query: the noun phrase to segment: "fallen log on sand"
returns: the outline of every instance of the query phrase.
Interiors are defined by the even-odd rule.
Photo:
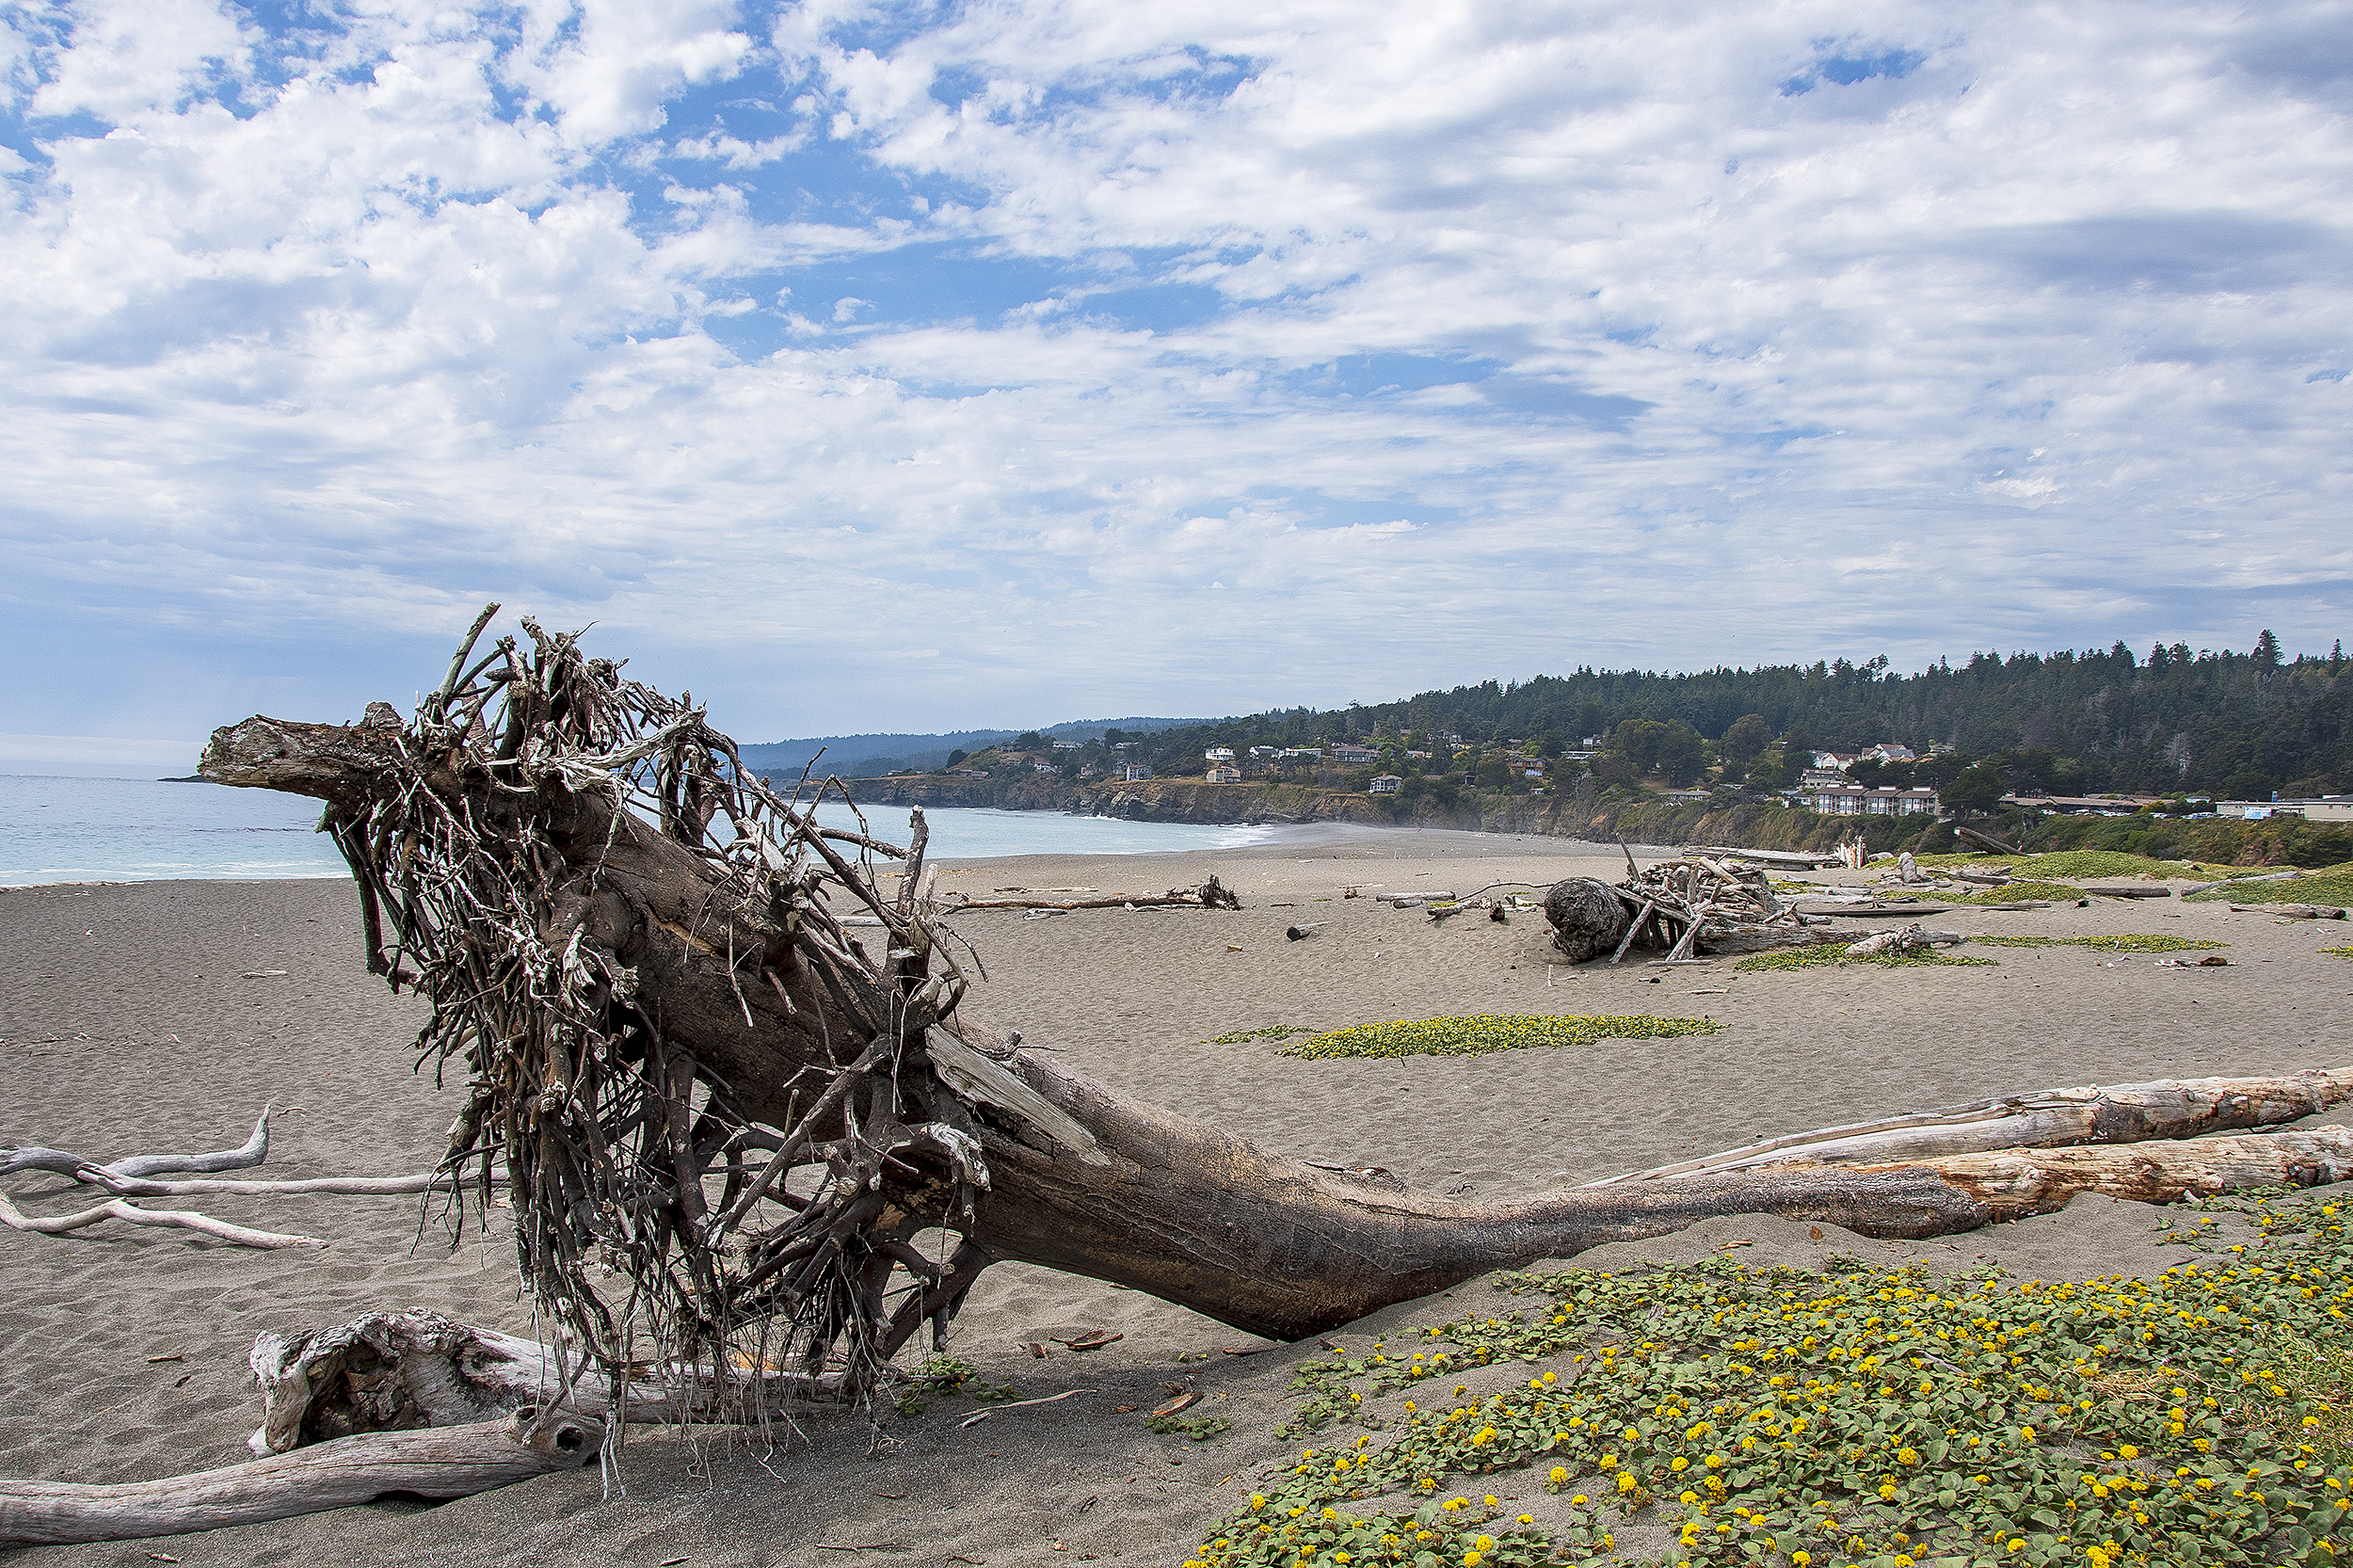
[[[461,1426],[353,1435],[248,1464],[152,1481],[97,1485],[0,1479],[0,1544],[55,1544],[142,1538],[263,1522],[361,1503],[393,1492],[438,1499],[469,1496],[550,1472],[579,1467],[598,1457],[601,1432],[567,1415],[541,1421],[526,1409],[498,1419]]]
[[[377,704],[351,727],[254,718],[215,733],[200,767],[209,779],[313,795],[360,887],[363,956],[373,970],[433,1002],[420,1045],[465,1071],[469,1098],[451,1133],[447,1170],[468,1170],[480,1201],[502,1160],[524,1281],[551,1326],[605,1390],[608,1413],[628,1407],[632,1336],[674,1365],[787,1367],[811,1394],[859,1399],[888,1378],[888,1360],[928,1323],[937,1336],[984,1268],[1016,1259],[1130,1286],[1271,1338],[1298,1338],[1485,1272],[1673,1231],[1710,1215],[1768,1212],[1894,1239],[1951,1233],[2098,1189],[2153,1198],[2256,1180],[2337,1180],[2348,1161],[2331,1144],[2251,1139],[2261,1149],[2081,1150],[2019,1170],[1822,1163],[1730,1170],[1470,1205],[1265,1152],[1208,1125],[1117,1093],[959,1013],[966,981],[923,891],[926,829],[917,814],[896,895],[883,894],[872,860],[891,848],[863,831],[853,861],[814,822],[815,798],[777,793],[739,765],[733,743],[687,708],[535,625],[474,658],[488,610],[408,722]],[[1762,878],[1688,858],[1654,880],[1686,907],[1668,941],[1730,901],[1756,904]],[[883,923],[872,951],[830,913],[840,898]],[[913,1244],[936,1227],[953,1239],[934,1257]]]
[[[1886,1164],[2001,1149],[2039,1149],[2085,1144],[2142,1144],[2158,1140],[2185,1140],[2215,1132],[2281,1125],[2353,1101],[2353,1068],[2305,1071],[2286,1078],[2211,1079],[2058,1089],[1983,1099],[1937,1110],[1792,1134],[1591,1184],[1596,1186],[1725,1173],[1795,1161]]]

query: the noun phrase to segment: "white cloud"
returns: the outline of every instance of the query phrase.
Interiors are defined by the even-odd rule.
[[[1582,663],[1671,664],[2171,637],[2243,645],[2266,619],[2295,647],[2342,631],[2347,339],[2345,80],[2311,66],[2326,8],[2236,14],[2138,6],[1646,8],[1010,5],[937,13],[824,3],[764,15],[710,2],[668,8],[541,4],[477,14],[399,5],[290,43],[204,6],[72,9],[52,39],[8,34],[21,158],[0,221],[11,498],[0,514],[26,636],[108,629],[258,672],[289,632],[418,648],[488,597],[604,626],[747,732],[1348,699]],[[348,712],[386,667],[356,653],[269,701]],[[0,718],[55,728],[103,692],[19,690]],[[125,711],[159,726],[190,687],[131,672]],[[946,648],[906,685],[906,644]],[[1870,648],[1836,643],[1855,624],[1887,628]],[[264,700],[231,680],[203,701]]]

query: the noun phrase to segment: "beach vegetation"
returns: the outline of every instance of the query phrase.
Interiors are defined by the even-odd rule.
[[[1969,944],[2025,948],[2073,946],[2109,952],[2166,952],[2216,950],[2232,945],[2218,939],[2186,938],[2162,934],[2115,934],[2096,936],[2060,936],[1990,935],[1973,935],[1963,938]]]
[[[1214,1036],[1205,1043],[1219,1045],[1236,1045],[1260,1039],[1279,1039],[1297,1034],[1317,1032],[1312,1026],[1280,1024],[1232,1032]]]
[[[2326,948],[2319,950],[2321,954],[2349,958],[2353,958],[2353,944]]]
[[[1995,960],[1951,953],[1937,947],[1922,947],[1849,956],[1844,944],[1831,943],[1806,947],[1775,950],[1743,958],[1734,966],[1737,972],[1767,972],[1833,967],[1843,964],[1869,964],[1883,968],[1920,967],[1997,967]]]
[[[1283,1048],[1282,1055],[1311,1059],[1425,1055],[1466,1055],[1526,1048],[1583,1046],[1604,1038],[1657,1038],[1715,1034],[1723,1026],[1705,1017],[1663,1017],[1647,1015],[1603,1016],[1479,1015],[1355,1025],[1314,1035]]]
[[[2186,896],[2192,901],[2246,904],[2297,903],[2318,904],[2353,905],[2353,861],[2321,868],[2297,878],[2233,883],[2230,887],[2209,888]]]
[[[1585,1562],[1609,1555],[1632,1521],[1673,1532],[1667,1562],[1808,1568],[1923,1568],[1986,1563],[2105,1568],[2156,1564],[2333,1563],[2353,1548],[2353,1458],[2345,1448],[2353,1355],[2343,1348],[2353,1263],[2337,1204],[2271,1192],[2201,1201],[2252,1222],[2256,1240],[2228,1249],[2193,1232],[2201,1256],[2151,1279],[2018,1280],[1991,1266],[1957,1276],[1855,1264],[1829,1272],[1750,1269],[1721,1256],[1696,1264],[1494,1276],[1495,1304],[1302,1364],[1294,1390],[1344,1411],[1410,1395],[1381,1440],[1370,1431],[1305,1448],[1208,1531],[1193,1568]],[[1508,1366],[1513,1384],[1472,1395],[1466,1374]],[[1550,1494],[1544,1524],[1497,1495]]]

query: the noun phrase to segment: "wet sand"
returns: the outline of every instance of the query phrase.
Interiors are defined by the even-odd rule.
[[[2353,962],[2317,954],[2345,930],[2165,899],[2017,914],[1954,910],[1930,923],[1961,931],[2047,936],[2140,931],[2227,939],[2231,968],[2198,970],[2079,949],[1982,949],[2000,968],[1734,973],[1731,959],[1696,968],[1567,968],[1549,953],[1540,915],[1432,920],[1378,895],[1624,872],[1614,849],[1456,833],[1398,831],[1160,856],[1043,856],[951,864],[941,884],[984,897],[1000,888],[1155,891],[1221,875],[1247,908],[956,915],[990,969],[967,1007],[1086,1072],[1288,1154],[1390,1168],[1413,1185],[1500,1199],[1810,1127],[2051,1085],[2333,1065],[2353,1020]],[[955,1397],[884,1425],[896,1448],[869,1459],[874,1431],[856,1416],[820,1413],[765,1444],[742,1436],[632,1438],[618,1496],[604,1496],[593,1469],[433,1508],[400,1501],[195,1537],[0,1554],[29,1565],[257,1562],[834,1564],[1176,1562],[1272,1458],[1294,1352],[1137,1294],[1021,1266],[1000,1266],[975,1288],[952,1350],[1028,1396],[1091,1391],[962,1426],[980,1406]],[[0,892],[0,1143],[46,1143],[96,1156],[233,1145],[264,1102],[280,1106],[269,1175],[399,1174],[431,1162],[456,1102],[408,1052],[424,1004],[391,995],[360,966],[355,899],[343,882],[61,887]],[[409,1197],[212,1201],[218,1218],[327,1238],[325,1251],[261,1253],[114,1225],[58,1239],[0,1232],[0,1474],[95,1481],[136,1480],[241,1461],[260,1407],[244,1360],[254,1335],[408,1305],[529,1333],[504,1232],[472,1230],[457,1250]],[[1989,1257],[2047,1279],[2163,1269],[2147,1208],[2089,1199],[2061,1214],[1935,1243],[1813,1240],[1771,1220],[1721,1220],[1632,1250],[1657,1258],[1703,1256],[1737,1230],[1748,1262],[1806,1262],[1830,1250],[1959,1264]],[[1718,1018],[1721,1035],[1452,1058],[1298,1062],[1266,1040],[1214,1046],[1211,1036],[1276,1023],[1321,1026],[1470,1012],[1647,1013]],[[1233,1429],[1203,1445],[1150,1433],[1141,1416],[1174,1385],[1199,1389]],[[60,1178],[15,1175],[6,1191],[39,1214],[85,1206]],[[1098,1326],[1126,1334],[1105,1351],[1032,1358],[1022,1344]]]

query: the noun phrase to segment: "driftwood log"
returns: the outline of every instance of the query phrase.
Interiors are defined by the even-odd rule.
[[[1241,908],[1239,898],[1213,875],[1195,888],[1171,888],[1161,894],[1112,894],[1091,898],[1060,900],[1036,896],[975,898],[951,891],[941,897],[941,911],[951,913],[963,910],[1037,909],[1066,911],[1121,908],[1169,907]]]
[[[505,640],[477,661],[470,635],[441,685],[406,724],[384,709],[350,727],[256,718],[216,732],[201,763],[210,779],[315,795],[360,883],[369,964],[434,1002],[423,1048],[465,1067],[469,1102],[452,1130],[451,1161],[481,1171],[503,1157],[525,1280],[575,1352],[594,1358],[615,1390],[631,1344],[599,1292],[625,1281],[665,1359],[676,1365],[791,1367],[810,1394],[856,1395],[924,1323],[941,1326],[984,1267],[1020,1259],[1140,1288],[1255,1333],[1298,1338],[1482,1272],[1673,1230],[1709,1215],[1766,1210],[1899,1239],[1975,1228],[1996,1211],[1970,1179],[1921,1165],[1878,1170],[1817,1164],[1547,1194],[1513,1203],[1460,1204],[1264,1153],[1217,1128],[1112,1091],[959,1015],[963,978],[921,888],[920,817],[895,900],[877,892],[872,859],[890,848],[864,833],[853,862],[816,828],[808,792],[782,796],[735,766],[733,744],[690,710],[525,621],[532,648]],[[842,927],[837,905],[885,922],[872,952]],[[936,1256],[915,1246],[935,1232],[953,1239]]]
[[[524,1409],[488,1421],[426,1430],[367,1432],[230,1467],[152,1481],[102,1485],[0,1479],[0,1544],[52,1544],[142,1538],[263,1522],[360,1503],[395,1492],[435,1499],[468,1496],[557,1470],[579,1468],[597,1458],[600,1432],[571,1415]]]

